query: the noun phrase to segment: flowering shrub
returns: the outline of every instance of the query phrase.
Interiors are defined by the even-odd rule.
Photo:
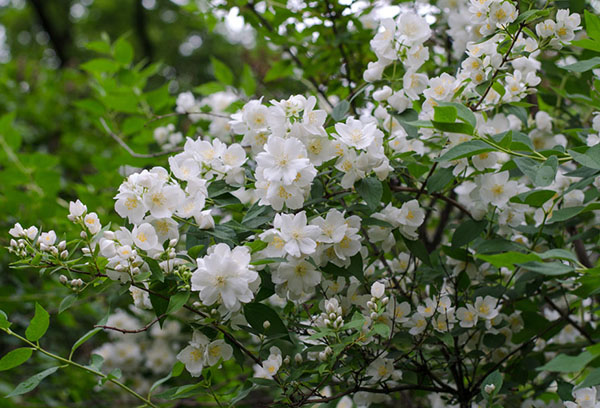
[[[213,399],[219,406],[249,403],[293,407],[320,404],[339,407],[401,404],[442,407],[595,407],[600,376],[596,301],[600,274],[597,264],[600,173],[600,17],[586,9],[582,13],[533,1],[488,0],[405,2],[391,10],[379,5],[326,5],[327,15],[315,17],[309,4],[245,6],[250,22],[279,35],[299,24],[337,28],[342,20],[346,39],[335,44],[340,86],[320,84],[297,55],[299,48],[274,41],[301,70],[313,91],[280,99],[228,89],[220,88],[201,99],[190,92],[181,93],[168,114],[150,112],[144,126],[152,126],[158,156],[169,153],[168,164],[130,171],[115,194],[114,209],[123,223],[110,225],[79,200],[70,203],[68,219],[80,228],[80,235],[62,238],[62,232],[17,224],[9,231],[16,267],[37,269],[75,292],[60,305],[62,310],[101,291],[127,298],[130,308],[111,312],[74,345],[68,359],[52,353],[39,343],[49,326],[49,313],[39,304],[23,336],[3,313],[0,328],[25,344],[0,360],[2,370],[27,362],[34,350],[58,362],[15,388],[10,397],[30,392],[42,379],[69,365],[94,375],[146,406],[174,406],[176,399]],[[371,60],[359,69],[346,55],[355,35],[358,42],[368,34]],[[78,363],[77,349],[101,330],[109,332],[109,341],[92,351],[89,364]],[[96,117],[99,127],[127,149],[116,117]],[[217,61],[216,74],[222,85],[233,85],[233,73]],[[311,55],[309,35],[301,42]]]

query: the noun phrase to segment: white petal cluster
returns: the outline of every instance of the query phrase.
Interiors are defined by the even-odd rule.
[[[249,263],[251,259],[248,247],[243,246],[232,249],[226,244],[220,243],[209,248],[207,255],[197,261],[197,268],[193,273],[191,279],[191,290],[199,292],[200,299],[204,305],[209,306],[219,302],[227,311],[232,312],[238,311],[243,303],[249,303],[254,297],[250,285],[258,279],[258,274]]]
[[[194,377],[200,376],[204,367],[214,366],[221,361],[227,361],[233,356],[233,348],[223,340],[219,339],[211,341],[206,335],[198,331],[194,331],[192,339],[186,347],[177,355],[177,359],[183,363],[187,371]]]

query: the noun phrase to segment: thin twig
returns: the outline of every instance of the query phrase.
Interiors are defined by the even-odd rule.
[[[136,152],[129,146],[116,134],[109,128],[104,118],[100,118],[99,120],[106,132],[122,147],[132,156],[138,158],[153,158],[171,154],[174,153],[179,152],[183,150],[181,147],[170,150],[160,152],[144,154],[138,153]]]
[[[167,316],[165,315],[167,314],[162,314],[154,319],[149,323],[145,326],[139,329],[131,329],[133,330],[126,329],[122,329],[117,327],[102,325],[95,325],[92,327],[97,328],[101,328],[103,329],[117,331],[125,334],[129,334],[140,333],[146,331],[161,319]]]

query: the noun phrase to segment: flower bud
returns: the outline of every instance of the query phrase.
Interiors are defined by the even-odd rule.
[[[49,250],[48,249],[48,246],[43,243],[40,243],[39,246],[40,246],[40,250],[45,251]]]
[[[303,361],[302,355],[299,353],[297,353],[294,358],[296,363],[299,364],[301,364]]]
[[[67,284],[68,280],[68,278],[64,275],[60,275],[59,279],[60,283],[65,284]]]
[[[85,231],[81,231],[80,236],[82,239],[86,239],[87,237],[87,233]]]
[[[105,231],[103,235],[103,237],[109,240],[113,240],[115,239],[115,235],[114,232],[110,231]]]
[[[177,245],[178,241],[178,239],[174,238],[169,241],[169,247],[175,247]]]
[[[17,246],[17,242],[13,239],[11,239],[10,242],[10,246],[16,248]]]
[[[289,364],[290,362],[291,361],[289,356],[286,356],[284,360],[282,361],[286,364]]]
[[[332,323],[331,322],[329,319],[325,319],[324,322],[325,325],[328,326]]]
[[[373,320],[377,319],[378,316],[376,312],[372,312],[370,315],[370,318]]]
[[[270,321],[266,320],[263,323],[263,327],[265,330],[269,329],[269,328],[271,325]]]
[[[327,359],[327,355],[326,353],[322,351],[323,352],[319,352],[318,356],[320,361],[325,361]]]
[[[62,241],[58,244],[58,248],[60,251],[64,251],[66,248],[66,241],[62,240],[64,241]]]
[[[69,254],[67,250],[63,250],[60,255],[61,258],[63,259],[67,259]]]
[[[490,394],[494,392],[496,387],[495,386],[494,384],[487,384],[486,386],[485,384],[484,391],[489,394]]]
[[[90,250],[89,248],[83,248],[81,249],[84,255],[89,255],[91,251]]]

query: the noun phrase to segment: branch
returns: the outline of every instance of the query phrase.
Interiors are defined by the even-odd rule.
[[[161,152],[145,154],[137,153],[130,147],[116,134],[109,128],[104,118],[100,118],[99,120],[106,132],[122,147],[132,156],[138,158],[153,158],[171,154],[182,151],[182,148],[177,148],[170,150]]]
[[[445,201],[458,209],[467,215],[471,218],[474,218],[469,211],[462,205],[455,200],[451,198],[447,197],[442,194],[438,193],[429,193],[429,195],[438,199]],[[404,192],[411,192],[420,194],[421,189],[410,187],[404,187],[391,184],[390,187],[393,191]]]
[[[97,328],[101,328],[103,329],[117,331],[126,334],[140,333],[146,331],[161,319],[167,316],[165,315],[167,314],[162,314],[154,319],[149,323],[145,326],[139,329],[127,330],[129,329],[122,329],[117,327],[102,325],[95,325],[92,327]]]

